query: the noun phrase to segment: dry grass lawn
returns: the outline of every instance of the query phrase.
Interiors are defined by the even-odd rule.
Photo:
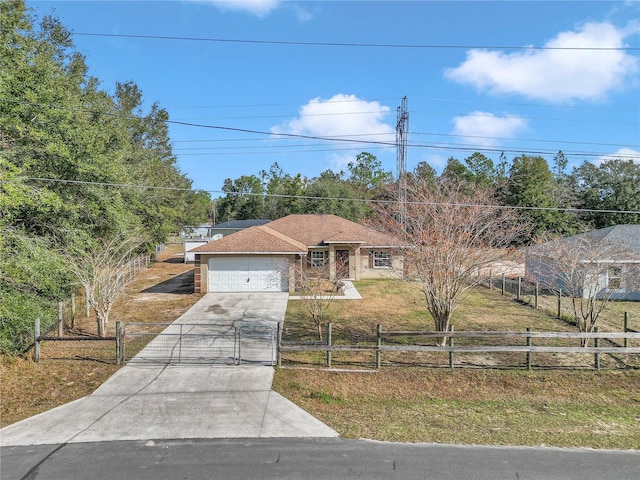
[[[90,394],[113,374],[119,368],[115,363],[115,344],[111,341],[86,341],[82,342],[43,342],[40,363],[34,363],[29,352],[25,358],[15,357],[0,357],[0,426],[4,426]],[[177,318],[198,300],[199,296],[192,294],[192,265],[181,263],[176,255],[182,246],[171,245],[149,269],[145,270],[128,286],[126,292],[113,308],[107,335],[114,335],[115,321],[130,322],[171,322]],[[95,336],[96,324],[94,318],[81,318],[76,321],[75,331],[65,333],[70,336],[79,335]],[[183,286],[175,293],[163,293],[167,290],[176,291],[176,284]]]
[[[382,370],[374,371],[374,355],[333,352],[332,370],[323,368],[324,353],[287,353],[275,376],[274,389],[312,413],[347,438],[366,438],[389,441],[511,445],[539,445],[620,449],[640,449],[640,366],[638,356],[602,357],[603,370],[593,371],[593,355],[534,355],[534,371],[524,370],[524,359],[506,355],[457,355],[455,364],[464,368],[448,369],[448,354],[384,354]],[[355,283],[365,300],[333,302],[326,318],[333,323],[334,343],[374,342],[376,324],[381,323],[385,330],[432,330],[432,320],[423,310],[421,292],[401,282],[369,281]],[[481,289],[469,296],[454,316],[455,330],[532,330],[571,331],[574,326],[501,295],[499,291]],[[298,305],[290,301],[283,339],[310,341],[314,339],[308,320]],[[630,312],[633,328],[640,330],[640,303],[613,303],[603,318],[603,330],[621,331],[623,311]]]

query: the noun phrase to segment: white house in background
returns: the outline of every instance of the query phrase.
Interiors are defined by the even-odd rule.
[[[250,219],[248,220],[234,220],[213,225],[209,224],[204,224],[197,227],[185,227],[181,236],[183,237],[184,263],[195,262],[195,254],[190,251],[213,240],[216,240],[241,230],[271,222],[267,219]]]
[[[527,249],[525,256],[525,277],[544,286],[570,294],[574,290],[573,294],[585,298],[599,298],[611,294],[610,299],[621,300],[640,300],[640,225],[617,225],[545,243]]]

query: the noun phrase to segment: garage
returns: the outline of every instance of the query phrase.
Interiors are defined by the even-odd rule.
[[[286,258],[279,258],[271,256],[216,256],[208,259],[208,292],[275,292],[288,291],[288,278],[284,272],[288,272],[288,262]]]

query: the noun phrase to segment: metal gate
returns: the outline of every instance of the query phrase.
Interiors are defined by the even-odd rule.
[[[250,365],[272,365],[276,364],[277,344],[277,328],[267,324],[244,324],[240,326],[232,325],[228,326],[205,323],[173,324],[159,323],[127,323],[123,330],[124,360],[130,363],[191,364]]]

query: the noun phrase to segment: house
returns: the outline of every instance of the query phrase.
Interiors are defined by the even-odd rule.
[[[248,219],[246,220],[232,220],[213,225],[209,227],[210,234],[210,238],[216,235],[226,236],[241,230],[256,226],[263,225],[272,221],[268,219]]]
[[[328,265],[331,279],[360,279],[401,277],[403,270],[402,244],[398,239],[370,228],[334,215],[320,214],[305,215],[290,215],[271,222],[242,230],[191,250],[195,255],[195,293],[221,291],[288,291],[293,287],[289,282],[289,278],[294,278],[296,267],[311,268],[324,268]]]
[[[222,237],[253,226],[260,225],[270,222],[268,219],[251,219],[247,220],[234,220],[212,225],[208,224],[201,225],[197,227],[184,227],[182,237],[183,235],[184,261],[186,263],[195,261],[195,255],[192,250],[207,243],[212,240],[222,238]]]
[[[624,300],[640,300],[640,225],[616,225],[549,242],[529,248],[525,255],[525,277],[544,286],[583,298],[601,298],[609,294],[611,299]]]

